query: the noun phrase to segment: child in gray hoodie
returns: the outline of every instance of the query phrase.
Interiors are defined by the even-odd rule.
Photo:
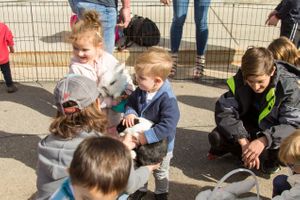
[[[57,108],[57,114],[50,126],[50,134],[40,141],[38,145],[37,183],[37,200],[49,199],[51,195],[55,192],[68,176],[67,168],[69,167],[75,150],[80,143],[87,137],[96,136],[100,137],[105,135],[106,126],[107,122],[105,114],[101,111],[100,106],[99,93],[97,89],[96,83],[88,78],[78,75],[71,74],[58,82],[54,90],[54,95]],[[129,194],[134,192],[146,183],[151,172],[157,165],[141,167],[135,170],[131,169],[126,191]],[[135,148],[135,144],[130,136],[124,139],[123,142],[129,149]]]

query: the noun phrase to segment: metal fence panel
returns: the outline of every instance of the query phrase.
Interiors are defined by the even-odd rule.
[[[16,53],[10,55],[11,57],[10,61],[14,80],[23,82],[30,81],[57,81],[67,73],[70,59],[72,52],[72,46],[66,41],[70,32],[69,19],[72,13],[70,8],[67,2],[57,1],[50,1],[48,2],[0,2],[0,20],[6,23],[10,28],[14,35]],[[237,3],[211,2],[208,19],[209,35],[206,57],[207,62],[203,79],[215,81],[226,79],[236,71],[239,65],[241,57],[248,46],[266,46],[275,38],[279,36],[279,27],[267,27],[264,23],[268,14],[275,6],[270,4],[253,4]],[[131,7],[132,13],[149,18],[155,22],[160,30],[161,34],[161,39],[159,45],[167,49],[170,49],[170,27],[172,20],[173,13],[172,6],[162,6],[159,2],[131,1]],[[176,79],[190,79],[195,60],[196,51],[195,28],[193,8],[193,2],[190,2],[188,13],[185,24],[179,54],[179,67]],[[120,61],[125,62],[127,67],[132,71],[132,66],[136,57],[141,52],[146,48],[134,45],[123,51],[115,51],[114,54]]]

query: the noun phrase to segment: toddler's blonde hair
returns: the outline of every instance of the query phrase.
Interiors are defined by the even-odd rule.
[[[282,142],[280,146],[279,154],[279,158],[283,163],[287,164],[290,159],[292,159],[296,162],[299,162],[300,160],[300,129],[297,129],[294,133],[285,138]]]
[[[152,76],[157,76],[164,80],[169,76],[172,66],[172,59],[170,55],[167,51],[162,48],[158,47],[151,47],[146,51],[142,53],[137,57],[136,62],[134,68],[136,73],[138,74],[142,74]]]
[[[78,22],[76,22],[72,28],[72,32],[70,37],[71,43],[75,42],[80,39],[84,36],[91,37],[92,41],[95,46],[103,42],[103,29],[100,21],[99,20],[99,15],[96,11],[92,10],[88,10],[83,13],[82,18],[80,18]]]
[[[274,59],[281,60],[287,62],[296,66],[300,67],[300,53],[298,49],[296,47],[287,37],[282,36],[272,41],[268,47],[268,48],[273,54]]]

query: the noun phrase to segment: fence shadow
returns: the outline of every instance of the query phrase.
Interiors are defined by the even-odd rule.
[[[229,154],[215,160],[209,161],[206,156],[209,149],[208,132],[179,128],[177,128],[176,138],[174,152],[174,157],[172,160],[171,165],[178,168],[182,170],[183,174],[191,178],[203,181],[210,182],[214,182],[214,180],[220,180],[225,174],[234,169],[242,167],[241,161],[235,157]],[[230,177],[227,182],[239,181],[243,180],[250,175],[241,173],[237,176]],[[264,174],[259,171],[253,171],[258,176],[267,179],[271,177]]]
[[[187,105],[192,106],[196,108],[200,108],[215,112],[214,111],[215,105],[217,98],[213,97],[214,98],[202,96],[180,95],[178,95],[177,98],[178,101]]]
[[[232,64],[235,58],[236,51],[235,49],[219,45],[208,45],[206,55],[206,69],[211,71],[208,76],[203,77],[203,79],[211,80],[221,79],[227,78],[229,73],[235,72],[238,68]],[[179,49],[178,56],[178,72],[174,79],[182,79],[186,80],[188,79],[192,79],[192,69],[195,65],[196,49],[195,45],[196,41],[184,41],[184,39],[181,43],[182,48]],[[135,62],[136,57],[147,49],[147,47],[142,47],[137,45],[133,45],[124,51],[115,51],[114,55],[122,62],[126,62],[126,66],[133,66]],[[161,38],[162,41],[157,45],[170,50],[170,39],[166,38]]]
[[[17,160],[21,162],[27,166],[33,169],[36,169],[37,159],[37,150],[38,142],[40,141],[40,137],[36,135],[31,135],[19,133],[10,133],[3,131],[0,130],[0,157],[3,158],[11,158]]]
[[[15,93],[8,93],[4,92],[5,90],[5,86],[4,84],[0,84],[0,89],[1,93],[0,97],[0,101],[7,101],[12,102],[23,105],[37,111],[38,112],[46,116],[50,116],[51,117],[55,115],[56,111],[56,110],[53,105],[54,105],[54,98],[52,93],[41,87],[31,86],[32,85],[16,84],[19,90]]]
[[[46,43],[59,43],[63,42],[65,43],[69,43],[69,38],[71,34],[71,31],[61,31],[59,32],[58,32],[52,35],[40,37],[40,40]]]

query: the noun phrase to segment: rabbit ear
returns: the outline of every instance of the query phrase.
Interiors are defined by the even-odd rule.
[[[118,63],[115,67],[115,72],[121,74],[124,72],[125,67],[125,63]]]

